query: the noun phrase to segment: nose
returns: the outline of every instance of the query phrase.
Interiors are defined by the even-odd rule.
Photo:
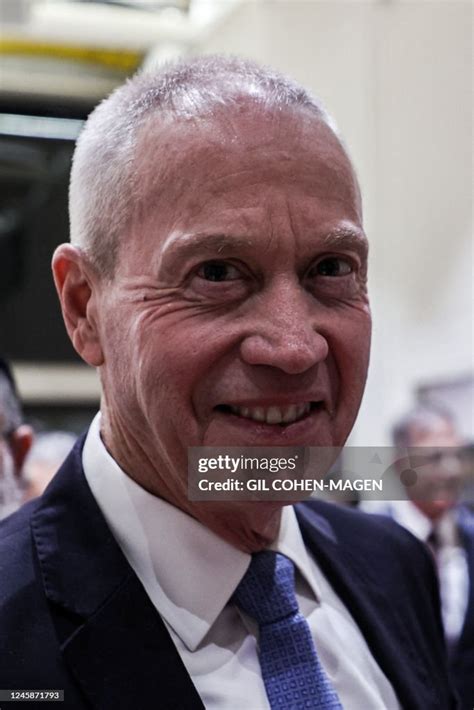
[[[325,360],[329,351],[327,339],[317,331],[316,312],[316,304],[310,295],[302,289],[299,283],[277,286],[266,294],[260,293],[256,300],[252,314],[252,323],[248,334],[242,342],[240,351],[243,361],[251,365],[264,365],[277,368],[288,374],[301,374]]]

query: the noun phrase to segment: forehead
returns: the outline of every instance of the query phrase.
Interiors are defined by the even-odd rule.
[[[244,236],[261,228],[273,227],[269,223],[281,224],[283,211],[291,220],[296,231],[304,231],[305,226],[344,218],[361,225],[360,193],[350,161],[335,134],[314,112],[307,109],[266,110],[251,105],[243,104],[232,109],[222,109],[207,117],[185,121],[150,117],[140,133],[133,167],[136,197],[132,224],[141,227],[146,221],[147,229],[134,229],[134,238],[142,238],[143,233],[161,234],[164,239],[177,227],[208,230],[237,230]]]
[[[298,172],[312,170],[312,177],[317,181],[318,173],[331,172],[334,182],[338,182],[341,188],[353,189],[357,184],[348,156],[331,128],[312,110],[306,108],[296,109],[266,109],[245,102],[236,106],[217,110],[210,115],[190,120],[168,117],[156,119],[152,114],[138,135],[134,172],[140,180],[143,195],[149,194],[149,188],[161,190],[172,188],[174,183],[185,186],[194,177],[220,177],[230,165],[249,171],[248,180],[252,180],[252,173],[258,170],[260,175],[266,172],[279,173],[293,182],[298,176]]]
[[[411,443],[416,445],[451,446],[461,443],[461,437],[457,432],[452,422],[444,418],[440,418],[426,423],[413,424],[410,428],[409,433]]]

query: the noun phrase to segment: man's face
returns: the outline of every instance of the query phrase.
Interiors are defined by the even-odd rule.
[[[426,448],[426,455],[427,463],[420,468],[417,484],[414,488],[407,488],[408,493],[417,507],[431,520],[437,520],[458,503],[462,489],[464,469],[460,454],[464,441],[449,421],[441,419],[428,430],[413,428],[410,435],[410,443],[412,447]],[[420,453],[419,448],[415,452]]]
[[[113,282],[102,286],[99,299],[100,337],[105,360],[102,371],[107,417],[132,460],[153,462],[157,483],[147,484],[157,493],[176,500],[185,496],[188,446],[251,446],[342,445],[351,429],[362,397],[369,357],[370,319],[366,288],[367,247],[362,225],[359,193],[348,159],[331,131],[308,112],[264,112],[248,107],[237,115],[227,112],[213,119],[145,130],[137,156],[143,200],[129,234],[124,237]]]

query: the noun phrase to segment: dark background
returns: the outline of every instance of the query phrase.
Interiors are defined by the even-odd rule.
[[[0,349],[5,357],[15,361],[46,362],[80,362],[66,335],[51,274],[51,258],[56,245],[69,240],[67,201],[69,175],[74,147],[74,140],[5,135],[0,133]],[[4,102],[0,106],[0,113],[66,118],[85,119],[93,106],[83,105],[14,105]]]

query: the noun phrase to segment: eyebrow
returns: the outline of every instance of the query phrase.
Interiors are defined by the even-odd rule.
[[[362,259],[366,259],[368,254],[368,241],[363,231],[357,229],[345,227],[340,227],[333,230],[326,235],[323,240],[323,243],[327,248],[344,249],[352,250],[358,253]]]
[[[162,250],[158,267],[160,272],[175,263],[178,258],[181,263],[195,256],[200,256],[208,254],[211,256],[222,255],[226,255],[230,256],[252,248],[255,243],[252,239],[223,234],[197,233],[174,236],[172,235],[166,240]]]
[[[250,250],[255,247],[256,243],[252,238],[225,234],[214,234],[206,232],[202,233],[181,234],[176,236],[172,235],[166,240],[162,250],[158,267],[160,272],[174,265],[177,259],[181,262],[194,257],[208,254],[212,256],[221,255],[230,256]],[[362,230],[346,227],[338,227],[325,235],[322,242],[325,248],[354,250],[363,259],[367,258],[368,248],[368,242]]]
[[[245,248],[251,248],[254,244],[253,239],[223,234],[201,233],[193,233],[175,237],[171,236],[166,241],[163,248],[163,257],[170,251],[174,252],[178,250],[181,256],[193,255],[196,253],[207,252],[220,253],[224,251],[236,251]]]

